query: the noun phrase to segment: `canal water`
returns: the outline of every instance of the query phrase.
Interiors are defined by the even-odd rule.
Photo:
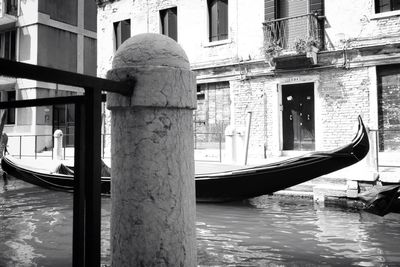
[[[197,232],[198,266],[400,266],[400,214],[390,214],[384,217],[379,217],[356,209],[317,205],[310,200],[289,198],[269,198],[265,197],[251,203],[203,204],[197,205]],[[72,248],[72,194],[52,191],[37,187],[18,180],[12,179],[5,188],[0,184],[0,266],[71,266]],[[110,198],[102,198],[102,263],[109,266],[109,234]]]

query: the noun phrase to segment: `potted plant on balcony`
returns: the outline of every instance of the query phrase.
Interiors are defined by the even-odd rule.
[[[265,45],[265,53],[266,59],[270,65],[272,65],[273,59],[273,58],[278,56],[282,53],[281,52],[283,49],[277,40],[272,40],[274,41],[266,42]]]
[[[306,40],[300,38],[295,41],[295,49],[298,54],[305,54],[308,59],[309,57],[312,61],[312,65],[317,63],[317,54],[319,50],[318,48],[319,46],[319,41],[312,37],[310,37]]]

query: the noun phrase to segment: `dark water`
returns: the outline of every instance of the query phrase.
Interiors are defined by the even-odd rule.
[[[198,266],[379,266],[400,266],[400,215],[396,214],[380,217],[353,209],[320,206],[309,200],[284,198],[267,198],[255,203],[237,203],[221,205],[197,205],[197,226]],[[6,190],[0,187],[0,266],[71,266],[72,248],[72,194],[52,191],[33,186],[17,180],[10,180]],[[109,232],[110,199],[105,197],[102,201],[102,264],[109,264]]]

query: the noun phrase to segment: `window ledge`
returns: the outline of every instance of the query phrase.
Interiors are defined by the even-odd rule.
[[[397,11],[392,11],[380,13],[374,14],[370,17],[371,20],[378,19],[386,18],[396,16],[400,16],[400,10],[395,10]]]
[[[203,43],[203,47],[210,47],[224,45],[232,43],[232,41],[229,37],[228,39],[217,41]]]

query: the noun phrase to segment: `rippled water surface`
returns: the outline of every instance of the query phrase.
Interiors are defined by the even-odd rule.
[[[308,200],[284,198],[266,198],[254,203],[235,203],[220,205],[197,204],[197,225],[198,265],[203,266],[374,266],[400,266],[400,214],[390,214],[382,218],[377,216],[353,209],[319,206]],[[72,195],[67,193],[51,191],[27,184],[17,180],[10,180],[6,190],[0,187],[0,266],[72,266]],[[102,262],[109,265],[109,234],[110,198],[102,198]]]

